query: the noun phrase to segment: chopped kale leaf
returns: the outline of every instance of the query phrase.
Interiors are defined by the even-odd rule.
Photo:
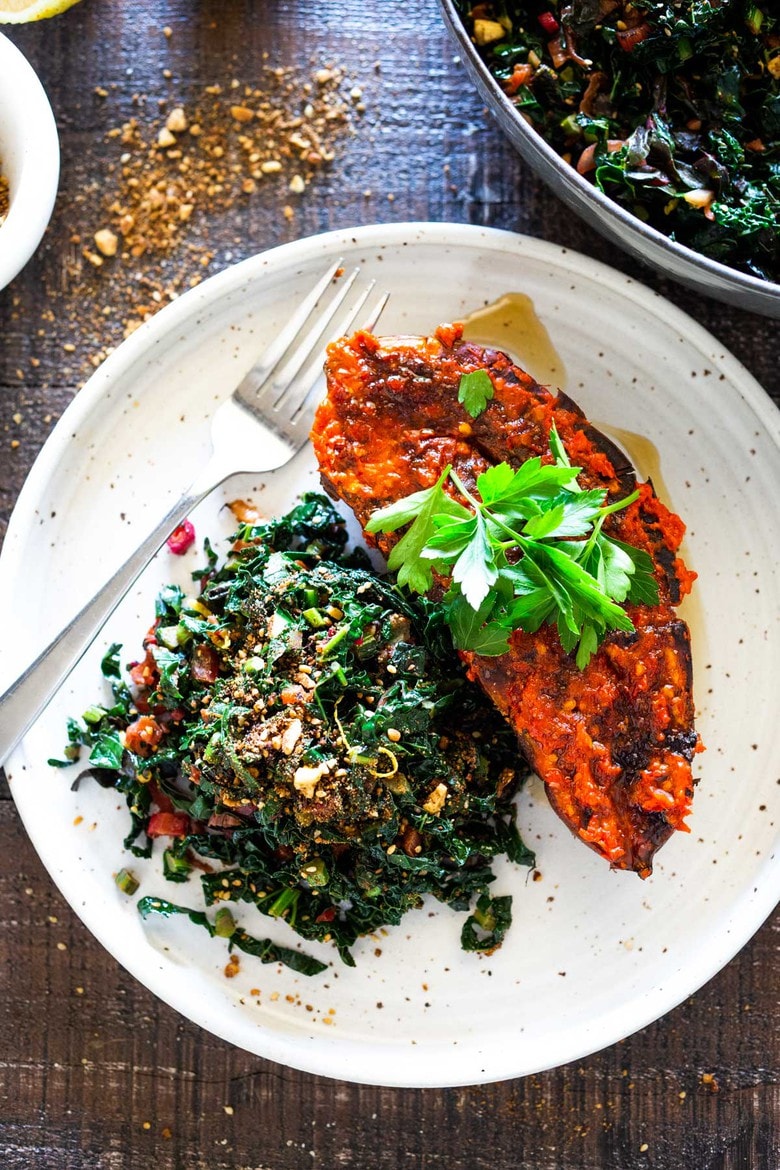
[[[317,974],[325,964],[270,940],[253,938],[230,919],[226,904],[244,902],[271,918],[284,920],[301,938],[334,944],[345,964],[354,965],[351,949],[359,938],[396,923],[430,895],[460,911],[473,910],[482,934],[498,947],[510,920],[508,897],[483,900],[494,878],[491,860],[502,853],[521,866],[534,863],[516,828],[513,798],[525,774],[514,735],[479,689],[467,681],[436,604],[409,596],[346,549],[345,524],[324,496],[309,494],[287,515],[263,524],[242,524],[224,564],[209,551],[197,598],[174,586],[163,589],[157,599],[155,625],[145,641],[146,657],[131,667],[132,690],[121,680],[117,645],[103,659],[115,704],[91,708],[69,726],[67,758],[87,746],[90,767],[82,774],[125,794],[132,821],[125,846],[147,857],[161,836],[164,878],[183,884],[198,869],[204,903],[224,916],[219,925],[203,912],[146,896],[138,902],[141,914],[188,914],[194,922],[265,962],[281,962],[303,974]],[[466,949],[484,949],[471,927]],[[497,924],[489,931],[478,919],[488,921],[490,905]]]
[[[780,17],[775,4],[738,0],[515,0],[496,0],[487,4],[457,0],[465,23],[473,32],[488,65],[519,111],[562,156],[609,196],[661,232],[709,257],[768,281],[780,281]],[[491,30],[487,38],[480,36],[480,23]]]

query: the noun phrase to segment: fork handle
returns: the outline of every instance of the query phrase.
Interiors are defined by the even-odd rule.
[[[91,645],[110,616],[172,532],[216,484],[212,484],[204,490],[194,487],[174,505],[137,549],[92,599],[56,637],[25,671],[0,697],[0,766],[4,763],[28,729],[50,701],[67,676]]]

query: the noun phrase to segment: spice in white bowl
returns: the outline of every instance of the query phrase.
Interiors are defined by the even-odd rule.
[[[10,207],[10,197],[8,180],[2,172],[2,160],[0,160],[0,227],[4,223]]]
[[[45,92],[34,70],[16,46],[4,36],[0,34],[0,173],[7,182],[5,199],[0,192],[0,243],[0,290],[18,274],[36,250],[50,218],[57,190],[59,173],[59,143],[55,121]]]

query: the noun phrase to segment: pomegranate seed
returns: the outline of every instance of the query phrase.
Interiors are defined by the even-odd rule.
[[[176,528],[168,539],[167,544],[170,551],[177,555],[181,555],[187,551],[194,542],[196,536],[194,526],[189,520],[186,520]]]

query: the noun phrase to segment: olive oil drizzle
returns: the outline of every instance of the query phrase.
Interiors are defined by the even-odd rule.
[[[532,299],[524,293],[508,292],[490,304],[471,312],[460,320],[464,327],[464,336],[470,341],[506,352],[541,384],[565,389],[567,378],[566,366],[553,344],[547,329],[538,316]]]

